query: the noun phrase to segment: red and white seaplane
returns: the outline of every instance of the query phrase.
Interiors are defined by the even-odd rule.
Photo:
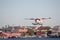
[[[51,19],[51,17],[47,18],[24,18],[27,20],[34,20],[36,22],[31,24],[35,25],[42,25],[42,21],[47,19]]]

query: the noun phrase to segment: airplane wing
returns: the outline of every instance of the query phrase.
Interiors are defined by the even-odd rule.
[[[51,17],[47,18],[42,18],[42,20],[47,19],[51,19]]]
[[[35,20],[35,18],[24,18],[27,20]]]

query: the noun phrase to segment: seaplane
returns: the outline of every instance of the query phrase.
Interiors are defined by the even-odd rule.
[[[24,18],[27,20],[34,20],[35,22],[31,24],[36,25],[43,25],[42,21],[47,19],[51,19],[51,17],[47,17],[49,18]]]

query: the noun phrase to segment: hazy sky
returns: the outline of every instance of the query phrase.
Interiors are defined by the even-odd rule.
[[[33,25],[30,23],[34,21],[26,20],[23,18],[33,18],[31,17],[35,18],[39,17],[37,18],[41,17],[39,18],[46,17],[51,17],[52,19],[51,20],[47,20],[43,21],[44,25],[60,25],[60,0],[0,0],[0,26],[3,25],[9,24],[10,25],[14,25],[12,24],[17,25]]]

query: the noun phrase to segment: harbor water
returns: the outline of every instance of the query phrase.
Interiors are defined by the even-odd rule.
[[[0,40],[60,40],[60,38],[5,38],[7,39],[0,38]]]

